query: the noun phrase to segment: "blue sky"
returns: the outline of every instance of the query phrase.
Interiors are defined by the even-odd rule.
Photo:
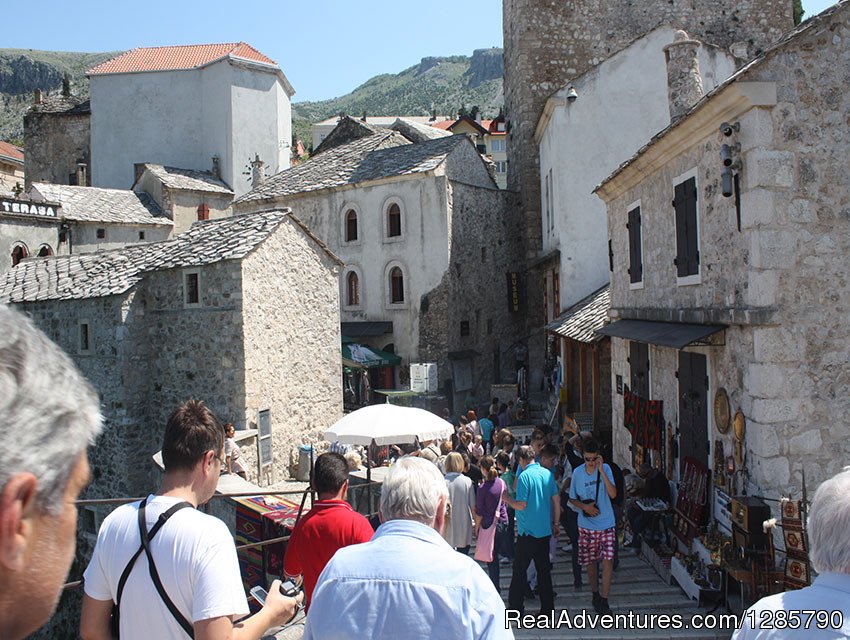
[[[206,0],[147,0],[143,4],[121,0],[39,0],[36,20],[26,27],[4,29],[2,47],[66,51],[109,51],[144,46],[246,41],[279,63],[296,90],[295,100],[320,100],[345,94],[372,77],[382,73],[396,73],[415,64],[424,56],[470,55],[474,49],[502,45],[500,0],[426,0],[422,3],[399,0],[315,0],[308,2],[289,0],[242,1]],[[802,0],[808,17],[833,4],[832,0]]]

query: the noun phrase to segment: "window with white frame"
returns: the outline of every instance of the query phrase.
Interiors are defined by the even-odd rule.
[[[506,149],[506,140],[502,137],[494,137],[491,142],[491,148],[492,152],[504,152]]]
[[[201,305],[201,287],[200,270],[196,269],[192,269],[183,271],[183,285],[184,307],[196,307]]]
[[[507,161],[497,161],[495,162],[496,172],[498,173],[503,174],[507,172]]]
[[[642,244],[642,222],[640,201],[638,201],[629,207],[627,215],[628,220],[627,225],[629,245],[629,265],[628,270],[629,280],[631,288],[639,288],[643,281]]]
[[[676,257],[674,261],[677,275],[677,285],[698,284],[700,280],[700,264],[698,210],[698,196],[696,174],[695,170],[677,178],[674,182],[674,198],[673,202],[675,214],[676,246]]]

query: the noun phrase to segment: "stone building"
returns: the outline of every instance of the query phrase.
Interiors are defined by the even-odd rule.
[[[610,270],[605,206],[593,193],[594,187],[656,132],[669,123],[668,94],[668,74],[664,50],[673,41],[676,29],[666,25],[653,29],[572,81],[548,98],[533,138],[538,145],[543,198],[542,257],[534,264],[543,281],[544,322],[551,323],[563,308],[568,308],[608,283]],[[590,376],[584,372],[585,362],[569,340],[563,339],[553,345],[563,367],[562,371],[551,373],[549,366],[556,364],[550,353],[544,372],[561,377],[565,387],[576,392]],[[703,46],[697,59],[700,84],[709,91],[735,71],[734,57],[716,47]],[[576,398],[567,400],[569,406],[587,406]],[[610,423],[594,425],[607,432],[611,427]],[[610,344],[606,341],[597,347],[608,349]]]
[[[850,411],[848,374],[848,274],[850,177],[846,160],[850,146],[850,134],[845,122],[850,103],[846,87],[846,70],[850,61],[850,4],[845,0],[801,25],[749,63],[654,137],[596,189],[606,204],[612,243],[611,324],[601,330],[612,338],[612,373],[648,399],[663,401],[663,420],[675,438],[662,445],[668,458],[693,456],[711,469],[717,459],[734,461],[733,494],[743,490],[770,498],[800,494],[804,476],[810,488],[841,470],[850,457],[846,417]],[[624,398],[614,396],[615,458],[630,463],[630,436],[623,427]],[[727,416],[739,411],[745,428],[739,439],[728,426]]]
[[[7,195],[13,195],[16,189],[23,190],[24,186],[24,156],[23,149],[7,142],[0,141],[0,196]]]
[[[756,54],[793,26],[792,0],[707,0],[699,2],[666,1],[618,2],[587,0],[579,2],[554,2],[550,0],[503,0],[505,114],[507,134],[508,188],[519,192],[522,212],[524,249],[527,262],[527,325],[525,333],[538,336],[543,323],[543,283],[535,262],[541,257],[543,226],[540,164],[533,136],[547,100],[554,93],[637,38],[660,25],[667,24],[686,29],[691,35],[705,42],[727,49],[736,43],[737,56],[744,59]],[[533,388],[541,372],[543,340],[534,340],[530,345]],[[625,151],[620,158],[629,157]]]
[[[128,188],[134,181],[134,164],[145,162],[201,171],[207,170],[213,157],[218,158],[220,179],[239,195],[250,189],[249,164],[258,155],[273,174],[290,165],[291,128],[290,98],[295,92],[276,63],[246,43],[230,43],[132,49],[89,70],[91,112],[92,184],[103,187]]]
[[[7,273],[0,287],[0,301],[17,306],[71,356],[101,395],[106,428],[91,453],[94,478],[88,497],[117,497],[141,495],[154,485],[152,454],[159,450],[166,418],[180,402],[192,397],[202,399],[223,419],[233,422],[237,429],[257,428],[261,411],[269,411],[270,436],[253,440],[254,453],[247,449],[250,478],[262,486],[288,478],[291,451],[301,442],[318,440],[326,427],[342,414],[338,284],[339,261],[289,211],[270,211],[201,222],[174,239],[110,251],[25,261]],[[257,451],[261,447],[271,455],[271,465],[260,470]]]
[[[457,408],[486,400],[490,383],[513,377],[513,360],[506,356],[518,332],[517,314],[509,309],[506,274],[516,271],[519,257],[516,220],[511,216],[510,197],[496,187],[488,165],[467,136],[449,136],[413,143],[396,131],[378,128],[347,117],[326,137],[311,160],[266,179],[265,183],[234,201],[234,212],[244,213],[272,206],[289,206],[345,263],[341,281],[341,315],[345,335],[378,350],[394,352],[402,360],[393,377],[373,380],[373,388],[407,387],[409,363],[438,362],[439,385]]]
[[[174,235],[179,234],[187,229],[196,221],[221,218],[230,214],[234,193],[217,175],[217,161],[212,172],[191,170],[146,163],[136,165],[137,177],[133,185],[132,190],[149,194],[170,219],[174,222]]]
[[[0,199],[0,274],[26,259],[91,252],[116,248],[131,244],[164,240],[172,234],[173,224],[148,194],[130,191],[35,183],[27,197],[15,199]]]
[[[62,94],[44,97],[40,90],[36,90],[34,103],[24,116],[24,168],[26,179],[25,189],[28,190],[33,182],[46,182],[65,185],[91,186],[91,148],[90,144],[91,116],[90,102],[71,94],[67,82]]]
[[[473,136],[477,147],[482,154],[487,156],[495,165],[495,174],[497,185],[502,189],[507,188],[507,158],[506,143],[507,137],[504,116],[500,114],[496,119],[482,119],[479,114],[474,118],[467,116],[462,116],[455,120],[441,121],[432,124],[433,127],[448,131],[455,135],[464,134]]]

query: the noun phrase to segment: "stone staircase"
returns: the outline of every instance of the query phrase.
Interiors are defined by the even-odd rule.
[[[688,622],[693,614],[705,614],[712,608],[710,603],[698,607],[697,603],[687,597],[678,586],[665,584],[648,563],[629,549],[620,549],[620,566],[614,574],[609,603],[614,614],[680,614]],[[600,640],[658,638],[704,638],[713,640],[730,638],[733,632],[726,630],[708,630],[698,629],[667,630],[657,629],[571,629],[563,627],[559,629],[514,629],[516,640],[591,638]],[[593,614],[590,588],[586,583],[581,591],[574,591],[569,554],[563,552],[559,541],[557,556],[553,571],[553,583],[556,594],[555,603],[556,615],[565,609],[575,616],[585,610],[589,616]],[[506,602],[511,576],[511,565],[501,565],[501,594]],[[539,608],[539,598],[525,600],[526,613],[535,613]]]

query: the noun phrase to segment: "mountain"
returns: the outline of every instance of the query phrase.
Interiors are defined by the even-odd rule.
[[[86,70],[116,55],[121,52],[92,53],[74,52],[57,52],[26,49],[0,49],[0,102],[3,108],[0,112],[0,140],[11,140],[19,142],[23,140],[23,115],[32,103],[34,89],[42,89],[46,94],[60,91],[65,73],[70,76],[72,93],[84,97],[88,95],[88,82],[84,75]]]
[[[428,115],[434,110],[440,115],[456,115],[459,110],[478,106],[486,118],[497,115],[503,104],[502,78],[503,72],[502,49],[476,49],[471,56],[425,57],[417,64],[397,74],[384,74],[374,77],[347,95],[319,102],[300,102],[293,104],[293,126],[296,136],[308,144],[310,140],[309,125],[342,112],[358,116],[365,112],[370,115]],[[72,93],[84,97],[88,96],[88,84],[84,71],[121,52],[98,53],[58,52],[0,48],[0,139],[21,143],[23,136],[23,115],[31,104],[33,91],[39,88],[48,93],[60,92],[64,75],[69,73]]]
[[[440,115],[456,115],[459,109],[478,106],[485,117],[496,116],[503,105],[503,92],[502,85],[503,67],[502,48],[475,50],[472,56],[426,57],[419,63],[397,74],[385,74],[374,77],[345,96],[317,102],[297,102],[293,104],[293,120],[317,122],[343,112],[358,117],[365,111],[368,115],[428,115],[434,110]]]

